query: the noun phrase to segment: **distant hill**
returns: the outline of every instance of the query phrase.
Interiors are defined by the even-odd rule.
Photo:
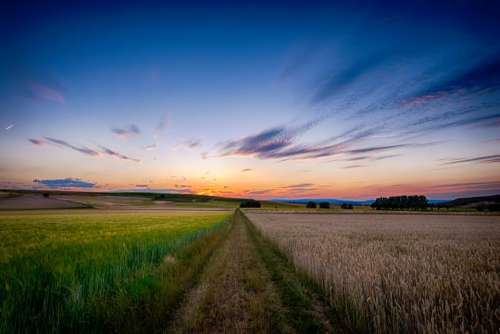
[[[438,204],[436,205],[447,203],[448,203],[452,200],[444,200],[432,199],[428,199],[428,203],[433,204]]]
[[[373,199],[363,200],[355,201],[357,200],[347,200],[332,198],[318,198],[306,199],[308,198],[302,199],[289,199],[283,198],[285,199],[274,199],[270,201],[275,202],[286,203],[299,205],[305,205],[307,202],[312,201],[319,203],[320,202],[328,202],[335,205],[350,204],[354,206],[370,206],[374,201]],[[428,199],[428,202],[432,204],[443,204],[448,203],[452,200],[438,200]]]
[[[312,201],[319,203],[320,202],[328,202],[331,204],[339,205],[346,204],[351,204],[354,206],[366,206],[370,205],[375,201],[373,200],[363,200],[359,201],[351,200],[345,200],[332,198],[328,198],[296,199],[289,199],[283,198],[285,199],[273,199],[270,201],[275,202],[295,204],[301,204],[305,205],[307,202]]]
[[[61,190],[1,189],[0,190],[1,198],[13,197],[27,195],[39,195],[46,194],[52,198],[54,196],[64,196],[75,202],[83,200],[88,202],[88,198],[97,199],[100,197],[107,197],[106,202],[114,202],[108,197],[124,198],[130,197],[132,199],[143,198],[147,202],[167,202],[176,203],[181,206],[208,207],[216,207],[235,208],[239,206],[241,202],[251,200],[248,198],[241,198],[214,196],[204,195],[171,193],[156,191],[117,191],[101,192],[83,191]],[[283,202],[260,201],[263,208],[289,208],[295,205]],[[100,203],[98,200],[90,201],[99,207]],[[86,199],[81,199],[82,196],[89,197]]]
[[[456,208],[476,208],[494,206],[500,206],[500,193],[499,195],[485,196],[472,197],[464,198],[460,198],[440,204],[445,207]]]

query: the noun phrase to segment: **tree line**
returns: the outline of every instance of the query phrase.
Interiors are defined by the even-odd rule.
[[[372,203],[371,207],[378,210],[383,209],[426,209],[429,205],[429,204],[425,196],[421,195],[415,195],[409,196],[405,195],[403,196],[379,197]]]

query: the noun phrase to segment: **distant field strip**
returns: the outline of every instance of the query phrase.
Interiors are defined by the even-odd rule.
[[[470,216],[325,215],[256,213],[246,213],[260,231],[286,254],[300,271],[304,272],[318,283],[334,308],[347,327],[356,332],[398,333],[495,333],[500,327],[500,217]]]
[[[135,325],[150,332],[158,331],[168,318],[169,307],[179,299],[216,245],[222,231],[227,228],[230,214],[218,212],[181,213],[80,213],[59,211],[55,213],[5,213],[0,216],[0,333],[26,332],[103,331],[133,331]]]

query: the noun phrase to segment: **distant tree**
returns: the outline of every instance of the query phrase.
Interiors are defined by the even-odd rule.
[[[342,210],[343,209],[353,209],[353,205],[352,204],[344,203],[341,205]]]
[[[44,199],[45,198],[49,198],[50,194],[46,192],[44,193],[43,194]]]
[[[500,203],[494,203],[492,204],[483,204],[476,207],[477,210],[481,212],[484,211],[492,211],[497,212],[495,211],[500,211]]]
[[[164,200],[166,199],[166,195],[164,194],[159,194],[155,196],[154,199],[157,200]]]
[[[491,204],[488,206],[488,210],[491,211],[496,211],[496,212],[500,211],[500,203],[493,203],[495,204]]]
[[[404,196],[383,197],[377,198],[371,207],[378,210],[383,209],[393,209],[397,210],[404,209],[426,209],[429,205],[425,196],[421,196],[417,195],[409,196],[404,195]]]
[[[320,202],[319,204],[319,208],[325,209],[329,209],[330,207],[330,203],[328,202]]]
[[[240,203],[240,208],[259,208],[261,207],[261,203],[259,201],[253,200],[245,200]]]
[[[310,201],[306,204],[306,208],[317,208],[317,206],[316,202],[312,201]]]

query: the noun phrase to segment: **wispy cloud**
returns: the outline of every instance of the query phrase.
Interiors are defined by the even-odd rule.
[[[144,148],[145,150],[150,151],[151,151],[157,148],[157,144],[155,143],[147,145],[144,146]]]
[[[202,140],[200,139],[195,138],[191,138],[178,143],[173,146],[174,151],[175,150],[184,149],[196,149],[201,147],[202,145]],[[201,153],[202,159],[204,159],[208,158],[208,152],[203,152]]]
[[[200,147],[202,142],[201,141],[200,139],[189,139],[183,143],[185,147],[192,149],[195,148]]]
[[[375,157],[370,158],[373,160],[382,160],[394,158],[402,155],[400,154],[389,154],[391,155],[386,155]]]
[[[42,146],[43,145],[47,143],[41,139],[35,139],[29,138],[28,140],[34,145],[38,146]]]
[[[379,152],[402,148],[413,146],[417,146],[419,144],[394,144],[396,145],[376,146],[366,147],[362,148],[345,151],[345,153],[359,154],[366,153]]]
[[[15,124],[11,124],[5,127],[6,132],[7,131],[12,130],[10,129],[14,128]]]
[[[430,192],[441,193],[452,193],[457,194],[460,196],[466,196],[476,194],[486,193],[497,194],[500,192],[500,181],[494,180],[489,180],[487,181],[469,182],[449,183],[434,185],[430,187]]]
[[[419,129],[414,132],[426,132],[440,130],[465,126],[478,125],[485,126],[490,121],[496,121],[500,120],[500,114],[493,114],[491,115],[486,115],[476,116],[476,115],[469,117],[456,120],[448,122],[438,122],[435,124],[425,127]]]
[[[80,147],[71,144],[63,140],[58,139],[50,137],[44,137],[44,139],[51,143],[59,145],[68,148],[86,155],[93,156],[100,156],[100,153],[97,151],[84,146]]]
[[[312,128],[307,126],[292,128],[282,126],[269,129],[254,135],[248,136],[238,140],[227,142],[223,144],[219,154],[222,156],[254,156],[261,159],[279,159],[283,160],[298,159],[313,159],[327,157],[342,154],[350,154],[355,155],[359,154],[383,152],[406,148],[426,146],[437,143],[405,143],[389,145],[370,146],[358,148],[353,148],[353,146],[360,146],[360,143],[373,136],[383,129],[382,125],[366,129],[357,128],[312,144],[297,144],[298,136]]]
[[[255,154],[260,157],[265,157],[270,152],[275,152],[287,147],[292,144],[292,137],[287,134],[286,128],[282,127],[271,128],[255,135],[249,136],[239,140],[227,142],[222,149],[222,155],[251,155]]]
[[[397,151],[424,147],[438,142],[419,144],[417,138],[428,132],[434,132],[457,127],[475,125],[485,125],[489,122],[496,122],[500,116],[492,111],[498,103],[498,98],[493,98],[494,92],[477,91],[470,88],[478,86],[490,89],[496,87],[494,81],[488,79],[482,74],[473,74],[471,62],[447,68],[447,72],[432,76],[444,56],[455,56],[447,53],[438,57],[432,54],[440,47],[439,43],[433,44],[431,50],[417,50],[414,45],[394,45],[392,36],[385,36],[382,40],[363,49],[347,58],[338,60],[338,57],[332,57],[336,63],[332,70],[319,74],[323,78],[313,83],[313,105],[317,103],[327,104],[322,118],[311,122],[306,126],[276,126],[242,138],[225,142],[219,151],[220,156],[253,156],[260,159],[294,160],[299,159],[316,159],[338,155],[369,155],[386,152],[379,160],[390,159],[401,153]],[[349,125],[349,129],[316,142],[304,142],[299,136],[319,124],[332,125],[337,129],[342,121]],[[444,91],[441,89],[424,92],[422,88],[434,85],[440,85],[454,77],[466,87],[465,91],[457,90]],[[361,160],[377,160],[376,155],[369,158],[352,157],[352,161]],[[410,64],[406,71],[405,61]],[[446,107],[436,108],[444,103]],[[483,69],[475,71],[486,73]],[[431,109],[427,104],[433,104]]]
[[[245,137],[241,139],[231,141],[224,143],[219,151],[220,156],[255,156],[261,159],[281,159],[314,154],[327,149],[333,148],[333,146],[316,147],[303,145],[295,145],[296,141],[301,135],[317,125],[319,121],[317,119],[298,126],[291,127],[279,126],[265,130],[259,133]]]
[[[275,189],[263,189],[259,190],[249,190],[245,192],[248,195],[264,195],[269,193],[273,191]]]
[[[347,161],[358,161],[370,159],[370,157],[368,156],[357,156],[359,157],[354,157],[346,159],[343,160]]]
[[[416,98],[423,98],[435,96],[443,96],[444,94],[457,92],[472,91],[476,92],[486,89],[496,88],[500,86],[500,54],[496,54],[492,56],[480,58],[475,64],[470,65],[462,70],[439,81],[420,91]]]
[[[44,100],[58,103],[62,104],[65,103],[65,98],[62,92],[56,88],[47,85],[33,80],[28,80],[27,83],[28,92],[30,97]]]
[[[101,152],[106,155],[107,155],[119,158],[119,159],[131,161],[136,162],[141,162],[141,160],[127,156],[116,151],[115,151],[103,146],[101,146],[99,147],[103,150]]]
[[[343,91],[345,88],[359,80],[364,76],[369,74],[373,70],[380,66],[385,62],[386,62],[389,54],[385,52],[378,54],[367,54],[340,69],[336,66],[336,70],[329,74],[327,78],[323,79],[318,86],[317,90],[312,98],[312,102],[315,103],[323,102]]]
[[[330,39],[322,44],[321,49],[312,47],[300,53],[287,64],[284,76],[290,79],[290,73],[295,74],[293,79],[305,80],[308,91],[301,95],[309,96],[310,108],[319,109],[336,121],[335,128],[345,121],[348,130],[315,143],[303,142],[292,130],[292,126],[276,126],[243,138],[226,142],[219,152],[221,156],[253,156],[260,159],[313,159],[340,154],[356,154],[383,152],[415,148],[415,138],[449,129],[474,126],[489,127],[500,127],[500,117],[498,110],[500,95],[500,56],[497,48],[481,40],[469,40],[445,33],[430,40],[426,28],[411,30],[409,39],[407,29],[396,29],[401,24],[398,20],[383,22],[377,19],[377,29],[366,31],[367,20],[332,34]],[[395,157],[395,153],[383,155],[379,160]],[[358,123],[370,121],[370,128]],[[393,43],[396,34],[400,43]],[[370,138],[370,144],[362,143]],[[378,160],[374,156],[369,160]],[[478,45],[483,45],[479,52]]]
[[[160,120],[159,120],[155,130],[157,136],[161,134],[166,130],[167,124],[167,118],[166,114],[165,114],[160,117]]]
[[[38,183],[51,188],[81,188],[88,189],[93,188],[97,185],[95,183],[84,181],[80,179],[76,178],[65,178],[63,179],[34,179],[33,182]]]
[[[156,188],[148,186],[148,188],[144,188],[138,187],[128,188],[114,189],[114,191],[121,192],[142,192],[146,190],[149,192],[154,193],[171,193],[186,194],[190,194],[194,192],[190,189],[174,188]]]
[[[433,198],[448,198],[463,197],[490,194],[496,194],[500,193],[500,181],[496,180],[483,180],[476,181],[454,182],[436,184],[420,183],[398,184],[380,186],[382,185],[372,185],[363,189],[364,196],[370,196],[374,197],[382,195],[386,196],[393,195],[397,195],[411,193],[418,193],[425,194]]]
[[[349,165],[342,168],[347,169],[354,169],[359,168],[366,167],[365,165],[355,164],[351,165]]]
[[[111,131],[116,135],[122,138],[127,138],[140,134],[141,132],[138,126],[134,124],[130,124],[128,127],[120,128],[112,128]]]
[[[44,139],[27,139],[34,145],[41,146],[45,144],[50,144],[61,147],[70,149],[77,152],[93,157],[110,156],[125,160],[136,162],[141,162],[140,159],[133,158],[113,150],[104,146],[100,146],[100,150],[94,149],[84,146],[77,146],[68,142],[67,141],[50,137],[44,137]]]
[[[442,165],[452,165],[468,163],[474,162],[483,163],[500,163],[500,154],[495,154],[497,155],[490,155],[468,158],[451,160],[446,162],[443,162]]]
[[[245,168],[240,171],[245,172],[249,172],[254,170],[250,168],[249,168]]]
[[[311,187],[315,185],[311,183],[302,183],[300,184],[295,184],[282,187],[282,188],[286,189],[301,188]]]

